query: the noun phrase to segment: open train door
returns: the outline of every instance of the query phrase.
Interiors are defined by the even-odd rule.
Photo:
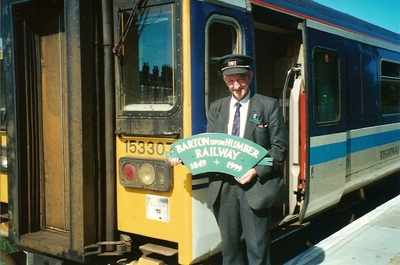
[[[288,70],[283,89],[282,97],[283,115],[289,131],[289,154],[284,167],[284,171],[289,194],[287,204],[289,217],[297,217],[301,209],[303,201],[303,195],[305,188],[305,167],[306,133],[306,99],[304,73],[304,45],[301,44],[298,51],[297,64]]]
[[[308,149],[307,158],[307,172],[305,200],[305,206],[302,210],[302,218],[306,218],[315,214],[336,204],[340,201],[345,186],[347,161],[347,101],[345,76],[346,70],[344,44],[343,38],[334,34],[334,30],[327,25],[311,20],[305,20],[306,60],[309,71],[306,73],[307,85],[307,117],[308,121],[307,128]]]
[[[85,246],[97,243],[101,234],[101,201],[98,188],[102,186],[101,167],[103,157],[101,148],[102,137],[97,110],[100,100],[96,92],[95,72],[87,69],[95,69],[94,34],[92,26],[95,22],[95,8],[90,1],[22,1],[4,0],[2,4],[3,26],[2,30],[9,33],[5,46],[4,60],[7,92],[7,135],[9,140],[8,153],[10,239],[20,247],[31,253],[38,253],[80,262],[86,261]],[[45,256],[37,255],[29,264],[57,264],[45,260]]]
[[[289,131],[290,142],[289,147],[289,153],[284,166],[284,176],[287,187],[288,199],[286,205],[273,208],[273,227],[288,221],[295,220],[299,215],[302,206],[304,183],[305,143],[306,121],[305,112],[305,64],[304,51],[305,47],[304,40],[304,19],[276,10],[276,6],[266,1],[259,1],[252,6],[254,25],[257,93],[278,99]]]

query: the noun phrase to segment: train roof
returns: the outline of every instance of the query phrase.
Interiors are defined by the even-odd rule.
[[[306,19],[314,20],[321,23],[369,36],[390,42],[400,46],[400,34],[388,30],[350,15],[325,6],[310,0],[251,0],[252,3],[257,5],[266,6],[272,9]]]

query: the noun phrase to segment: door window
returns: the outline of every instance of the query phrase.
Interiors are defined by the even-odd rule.
[[[313,53],[313,58],[314,88],[315,92],[314,96],[315,118],[318,124],[334,122],[338,121],[340,117],[340,93],[339,70],[339,59],[338,54],[334,51],[320,48],[316,48]]]
[[[227,97],[230,93],[223,80],[220,70],[221,68],[217,60],[218,58],[228,54],[241,53],[242,49],[242,45],[241,42],[242,36],[239,23],[235,20],[229,17],[218,15],[213,15],[208,21],[206,27],[206,41],[205,46],[206,48],[205,53],[206,63],[205,61],[206,69],[206,95],[205,100],[206,110],[208,110],[210,103],[220,98]]]

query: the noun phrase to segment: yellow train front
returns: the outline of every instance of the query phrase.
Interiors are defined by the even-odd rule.
[[[127,152],[127,144],[132,142],[123,137],[117,140],[117,149],[120,156],[118,165],[119,171],[119,183],[117,188],[118,230],[134,234],[153,238],[153,240],[145,241],[141,247],[143,253],[153,252],[167,256],[171,256],[179,253],[179,264],[190,264],[197,259],[204,258],[217,252],[220,239],[218,228],[211,212],[206,206],[207,190],[207,179],[195,180],[184,166],[177,166],[173,171],[166,162],[165,157],[157,155],[151,157],[137,155]],[[161,138],[155,143],[146,139],[134,138],[139,140],[133,148],[131,144],[128,150],[142,146],[158,146],[160,151],[168,147],[168,142]],[[160,248],[161,245],[170,249]]]
[[[131,234],[153,238],[152,245],[146,244],[141,247],[143,252],[161,252],[167,255],[178,253],[179,264],[190,264],[216,253],[220,242],[219,231],[212,213],[206,206],[208,180],[193,178],[185,166],[170,167],[166,160],[166,152],[170,150],[170,144],[184,137],[192,136],[195,125],[204,133],[206,124],[204,108],[204,88],[199,91],[201,83],[193,87],[193,82],[201,68],[192,69],[191,53],[194,34],[190,29],[192,8],[188,0],[181,3],[167,3],[160,5],[153,5],[149,2],[146,7],[138,10],[136,14],[132,14],[132,6],[119,6],[115,32],[121,35],[115,38],[123,40],[114,47],[117,56],[116,65],[118,75],[116,85],[117,96],[116,101],[117,114],[116,127],[117,216],[118,230]],[[194,104],[201,104],[203,110],[196,111]],[[169,250],[163,249],[159,250],[160,245],[169,247]],[[192,91],[199,93],[201,95],[192,95]],[[205,75],[200,72],[199,77]]]
[[[235,1],[223,0],[105,0],[101,1],[57,0],[2,0],[0,21],[2,56],[1,97],[1,123],[2,168],[0,183],[2,206],[8,206],[9,239],[25,251],[31,264],[107,264],[110,257],[121,258],[142,252],[148,258],[167,259],[170,255],[180,264],[193,264],[208,258],[220,250],[220,235],[213,213],[206,207],[208,180],[200,175],[192,176],[185,165],[169,167],[166,157],[172,143],[206,131],[209,103],[230,94],[220,75],[215,58],[231,53],[246,54],[255,58],[251,67],[256,71],[251,91],[279,99],[290,136],[289,156],[283,168],[288,196],[288,202],[271,210],[273,227],[303,221],[339,203],[343,196],[400,170],[399,157],[400,96],[388,88],[394,87],[399,90],[399,74],[393,74],[400,66],[400,46],[391,33],[309,1],[299,4],[292,1],[252,0]]]

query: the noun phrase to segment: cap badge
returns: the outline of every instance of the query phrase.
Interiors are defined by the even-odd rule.
[[[235,61],[229,61],[228,63],[228,67],[235,66],[237,65],[237,62]]]

